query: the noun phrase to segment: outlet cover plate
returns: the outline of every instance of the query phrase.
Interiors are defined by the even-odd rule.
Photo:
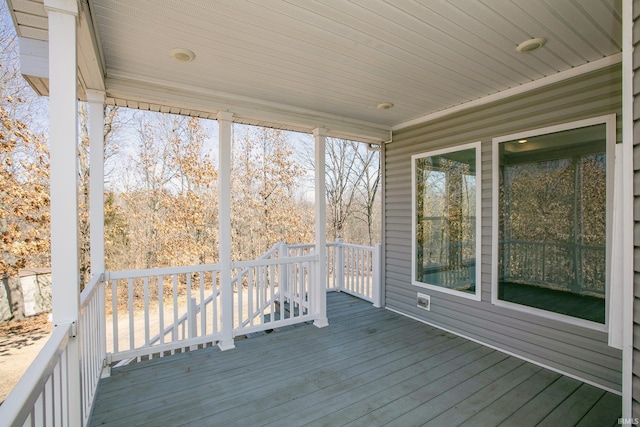
[[[417,294],[417,307],[430,311],[431,306],[430,299],[430,295],[423,294],[419,292]]]

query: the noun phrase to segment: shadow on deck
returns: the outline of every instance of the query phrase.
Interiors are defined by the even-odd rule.
[[[614,426],[621,413],[621,397],[385,310],[374,308],[368,303],[342,293],[329,293],[327,306],[330,326],[322,329],[305,324],[246,339],[238,339],[234,350],[224,352],[209,348],[134,364],[113,370],[111,377],[101,380],[90,425],[129,426],[264,426],[338,426],[346,424],[368,426],[384,425],[409,426],[419,425],[520,426],[538,425],[559,426]]]

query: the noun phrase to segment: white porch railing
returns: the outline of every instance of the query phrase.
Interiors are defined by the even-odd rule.
[[[233,280],[234,290],[234,336],[305,322],[314,319],[311,308],[313,270],[319,258],[311,253],[290,256],[287,249],[287,245],[281,243],[276,245],[258,260],[232,263],[236,273]]]
[[[107,317],[109,326],[106,335],[108,363],[134,359],[160,357],[200,345],[205,346],[214,344],[220,339],[219,316],[221,310],[220,303],[219,266],[215,264],[205,265],[111,272],[105,273],[105,286],[109,301]]]
[[[195,266],[109,272],[94,279],[82,293],[80,299],[79,328],[74,325],[58,325],[38,356],[0,408],[0,420],[10,426],[30,426],[71,425],[79,412],[83,425],[88,424],[99,380],[105,367],[114,362],[157,357],[202,346],[215,345],[222,337],[219,265],[212,264]],[[312,295],[314,272],[318,261],[314,245],[289,245],[279,243],[257,260],[232,263],[233,311],[233,336],[314,320]],[[380,246],[372,247],[347,244],[339,241],[327,244],[327,289],[346,292],[372,302],[380,307]],[[79,339],[80,385],[73,386],[69,381],[69,369],[72,365],[67,346],[71,339]],[[80,402],[72,397],[80,386]]]
[[[344,243],[340,238],[334,242],[327,243],[327,290],[347,293],[373,303],[375,307],[381,307],[381,245],[367,246]],[[299,256],[314,252],[315,245],[311,244],[285,245],[288,250],[289,256]]]
[[[101,376],[105,358],[104,331],[104,297],[101,276],[95,278],[82,292],[80,298],[79,330],[75,324],[66,324],[55,327],[50,338],[0,408],[0,422],[9,426],[66,426],[74,424],[74,411],[80,412],[83,425],[87,424],[91,411],[98,383]],[[74,402],[71,391],[73,386],[69,382],[69,368],[74,365],[71,361],[68,346],[70,339],[79,339],[81,393],[79,402]]]
[[[104,295],[103,278],[101,275],[94,278],[81,294],[80,301],[79,324],[79,349],[81,376],[81,391],[82,417],[83,425],[87,425],[93,405],[95,395],[105,364],[106,351],[105,342],[105,319],[104,312],[105,304]]]
[[[9,426],[47,426],[70,425],[69,400],[68,357],[67,348],[73,325],[67,324],[56,327],[49,339],[27,371],[22,377],[0,408],[0,419]]]

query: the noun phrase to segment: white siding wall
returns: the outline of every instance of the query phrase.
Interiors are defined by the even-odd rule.
[[[495,137],[612,113],[618,114],[617,139],[621,139],[620,123],[621,103],[621,77],[620,66],[616,66],[491,104],[457,113],[420,126],[403,130],[394,134],[393,141],[386,146],[384,207],[385,211],[385,295],[387,307],[572,375],[614,390],[621,390],[621,352],[607,346],[607,337],[605,333],[542,318],[491,304],[492,222],[492,165],[491,140]],[[481,263],[482,301],[474,301],[430,290],[432,307],[430,312],[416,308],[416,291],[423,289],[411,285],[411,155],[437,148],[468,143],[481,140],[482,144],[482,245]]]

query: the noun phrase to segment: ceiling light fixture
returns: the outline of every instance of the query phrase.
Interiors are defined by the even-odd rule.
[[[393,107],[394,105],[393,103],[389,102],[384,102],[377,105],[377,108],[381,110],[387,110]]]
[[[523,144],[527,142],[527,139],[522,139],[518,140],[519,145],[520,144]]]
[[[517,53],[529,53],[534,51],[544,46],[546,42],[546,38],[533,38],[520,43],[516,48]]]
[[[196,56],[194,52],[188,49],[182,48],[175,48],[170,50],[170,55],[176,59],[177,60],[183,62],[190,62],[194,60]]]

